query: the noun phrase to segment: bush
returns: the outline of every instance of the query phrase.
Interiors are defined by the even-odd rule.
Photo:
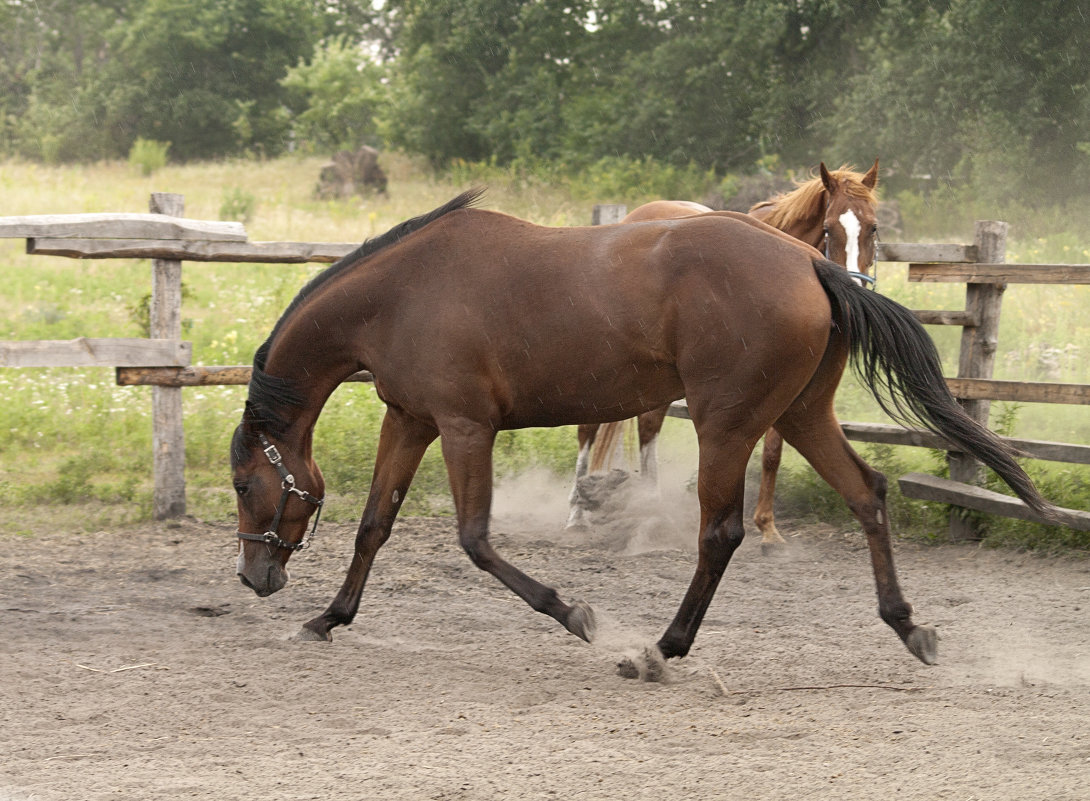
[[[251,193],[236,186],[224,192],[219,212],[219,219],[227,221],[239,221],[248,224],[252,219],[257,207],[256,197]]]
[[[171,143],[145,139],[138,137],[130,148],[128,160],[131,165],[138,168],[144,176],[149,176],[166,165],[167,161],[167,156]]]

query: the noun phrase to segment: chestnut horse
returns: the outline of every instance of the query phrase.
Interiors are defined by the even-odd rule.
[[[329,641],[332,628],[353,621],[375,554],[388,537],[424,451],[440,436],[456,511],[458,537],[469,558],[529,604],[588,642],[594,637],[594,615],[587,603],[562,601],[556,590],[531,578],[501,557],[489,542],[494,442],[498,430],[620,420],[686,397],[699,443],[699,545],[696,571],[675,617],[653,650],[659,660],[687,654],[729,560],[744,536],[742,510],[746,465],[756,443],[772,423],[843,497],[866,531],[881,616],[916,657],[929,664],[936,659],[936,632],[913,621],[894,568],[885,500],[886,481],[853,451],[834,416],[833,398],[845,363],[851,352],[865,382],[893,412],[915,417],[994,469],[1036,510],[1050,510],[1003,440],[970,419],[947,392],[932,341],[907,308],[856,285],[838,264],[749,217],[723,212],[683,219],[597,227],[549,228],[471,206],[479,193],[469,192],[364,244],[306,284],[255,354],[247,401],[230,449],[239,516],[237,574],[260,597],[276,592],[288,582],[287,561],[309,541],[309,521],[321,507],[326,487],[312,452],[312,433],[326,400],[341,382],[362,368],[373,372],[376,391],[386,405],[374,472],[345,581],[325,612],[304,624],[301,637]]]
[[[876,256],[878,159],[868,172],[863,175],[846,167],[831,172],[821,162],[818,176],[799,184],[794,190],[753,206],[749,215],[823,251],[827,259],[846,267],[857,280],[873,283],[872,269]],[[577,431],[579,446],[574,483],[569,499],[568,528],[578,528],[587,525],[587,509],[579,483],[583,477],[606,466],[622,433],[623,422],[604,424],[581,424]],[[773,505],[776,478],[782,454],[782,436],[773,428],[766,433],[763,446],[761,482],[753,519],[762,535],[762,550],[767,552],[782,548],[787,545],[775,525]],[[657,485],[657,439],[668,411],[668,406],[642,414],[636,418],[641,479],[653,486]],[[687,201],[653,201],[637,208],[622,220],[622,224],[657,219],[675,219],[713,211],[709,207]]]

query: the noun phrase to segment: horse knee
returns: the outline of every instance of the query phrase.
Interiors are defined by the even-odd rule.
[[[730,518],[708,528],[701,537],[700,549],[712,555],[724,558],[729,558],[742,542],[745,535],[744,525],[738,516],[732,514]]]
[[[364,519],[357,532],[355,544],[357,552],[375,552],[390,539],[391,533],[391,528],[374,519]]]

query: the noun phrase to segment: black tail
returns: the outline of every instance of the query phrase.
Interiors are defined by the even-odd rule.
[[[848,333],[852,367],[890,417],[903,423],[916,422],[948,440],[960,450],[974,456],[997,473],[1026,504],[1048,518],[1055,518],[1054,507],[1042,497],[1029,477],[1014,459],[1019,453],[996,435],[967,415],[948,390],[934,343],[910,310],[890,299],[859,287],[839,265],[823,259],[814,259],[814,266],[818,277],[833,306],[834,322]]]

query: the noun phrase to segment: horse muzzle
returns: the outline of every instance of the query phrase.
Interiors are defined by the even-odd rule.
[[[245,550],[241,549],[238,556],[237,565],[237,574],[243,584],[251,589],[260,597],[266,597],[283,588],[287,583],[290,577],[286,568],[276,560],[263,554],[256,559],[248,559]]]

